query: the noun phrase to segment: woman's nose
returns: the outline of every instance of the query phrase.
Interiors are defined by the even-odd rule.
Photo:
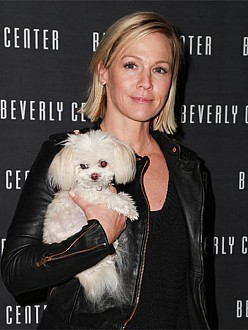
[[[149,70],[149,72],[145,70],[144,71],[140,73],[138,83],[138,88],[148,89],[149,90],[153,88],[152,81],[151,73]]]

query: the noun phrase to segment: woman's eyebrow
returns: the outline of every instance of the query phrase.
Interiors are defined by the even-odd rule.
[[[133,58],[137,60],[141,60],[142,62],[143,58],[135,55],[127,55],[129,54],[125,55],[121,58],[123,59],[128,58]],[[160,59],[162,60],[157,60],[154,64],[164,63],[169,64],[170,64],[170,61],[168,60]]]

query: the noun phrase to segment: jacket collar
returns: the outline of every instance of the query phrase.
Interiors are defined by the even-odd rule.
[[[164,133],[157,131],[152,131],[151,133],[154,138],[159,145],[161,149],[165,156],[166,157],[168,156],[174,159],[185,162],[189,163],[194,162],[198,159],[196,153],[189,149],[184,146],[183,146],[173,139],[169,137]]]

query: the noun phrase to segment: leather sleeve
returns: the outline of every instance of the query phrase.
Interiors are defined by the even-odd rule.
[[[29,291],[53,286],[63,282],[71,278],[80,272],[94,265],[108,255],[115,252],[113,246],[109,245],[103,228],[97,220],[91,220],[82,230],[71,237],[60,243],[48,244],[44,244],[42,241],[44,216],[48,205],[53,199],[54,192],[50,186],[47,177],[48,168],[55,154],[59,151],[59,147],[51,141],[46,141],[43,145],[40,152],[33,165],[24,186],[10,227],[8,231],[7,237],[1,263],[2,277],[4,282],[11,293],[15,295]]]

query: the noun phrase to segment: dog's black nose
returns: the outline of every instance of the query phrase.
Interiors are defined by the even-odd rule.
[[[98,173],[92,173],[91,175],[91,179],[96,181],[97,180],[99,176]]]

